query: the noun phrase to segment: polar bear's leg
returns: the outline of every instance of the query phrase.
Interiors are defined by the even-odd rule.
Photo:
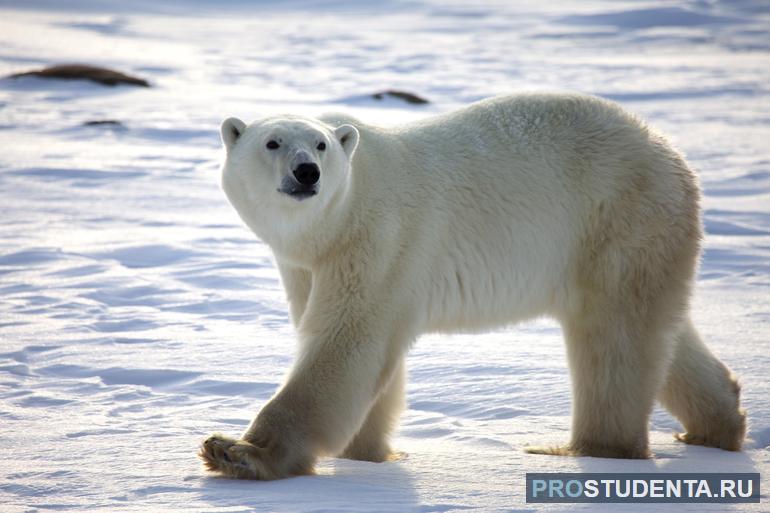
[[[405,363],[403,358],[390,380],[378,397],[359,432],[355,436],[342,453],[341,457],[350,459],[377,462],[395,459],[399,456],[391,449],[389,442],[389,436],[397,425],[399,416],[404,408],[405,398],[404,393],[406,377]]]
[[[357,273],[353,265],[344,265],[313,274],[313,285],[308,303],[300,324],[300,350],[292,370],[286,382],[277,393],[263,408],[238,441],[217,435],[207,440],[201,448],[201,456],[209,469],[230,477],[265,480],[312,473],[317,457],[341,453],[361,428],[380,390],[387,384],[402,361],[407,348],[414,335],[408,308],[388,310],[381,305],[396,303],[380,288],[363,288],[358,280],[370,279],[369,275]],[[387,315],[398,315],[399,323]],[[388,293],[393,294],[393,289],[387,288]]]
[[[691,321],[687,320],[679,333],[673,361],[669,369],[666,381],[659,395],[660,402],[680,420],[687,433],[677,434],[678,439],[689,444],[704,445],[734,451],[740,449],[744,438],[746,426],[746,415],[739,405],[739,385],[726,366],[715,357],[702,342]]]
[[[605,304],[605,309],[598,309],[593,317],[584,318],[577,322],[567,323],[565,329],[569,361],[573,384],[572,438],[568,448],[568,454],[620,458],[648,458],[648,424],[665,361],[664,334],[651,322],[638,316],[636,312],[624,311]]]
[[[590,288],[577,303],[578,307],[562,320],[572,381],[572,436],[569,446],[550,448],[526,448],[527,452],[545,454],[624,458],[649,458],[648,441],[648,422],[672,349],[672,326],[676,326],[687,288],[680,282],[669,287],[632,289],[620,287],[626,283],[622,280],[597,292]],[[642,283],[648,285],[653,281],[648,275]]]

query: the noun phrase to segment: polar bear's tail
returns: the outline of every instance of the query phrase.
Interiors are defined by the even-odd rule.
[[[687,432],[676,435],[677,439],[689,444],[710,446],[732,451],[740,450],[746,432],[746,413],[739,405],[740,386],[728,368],[709,351],[702,341],[691,321],[687,320],[683,324],[677,337],[674,357],[659,396],[660,402],[674,415],[680,420]]]

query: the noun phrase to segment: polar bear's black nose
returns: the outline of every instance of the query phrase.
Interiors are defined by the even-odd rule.
[[[298,182],[303,185],[313,185],[317,183],[320,177],[320,172],[318,166],[314,163],[302,163],[297,166],[293,173]]]

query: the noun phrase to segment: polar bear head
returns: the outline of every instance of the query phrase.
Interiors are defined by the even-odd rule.
[[[346,189],[351,161],[359,139],[358,129],[348,124],[334,128],[318,120],[292,116],[265,118],[248,125],[236,118],[228,118],[221,125],[221,136],[227,153],[222,172],[222,186],[228,198],[248,226],[261,238],[270,244],[283,234],[273,233],[279,230],[297,230],[310,219],[321,214],[324,208],[338,195]]]

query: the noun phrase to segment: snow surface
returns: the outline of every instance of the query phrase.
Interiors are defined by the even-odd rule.
[[[766,504],[770,469],[770,97],[770,4],[760,1],[564,1],[542,2],[398,0],[378,3],[318,0],[279,2],[32,0],[0,3],[0,75],[43,65],[76,62],[112,67],[149,78],[152,89],[24,79],[0,83],[0,511],[65,510],[106,511],[530,511],[542,508],[524,502],[525,471],[760,471]],[[206,475],[195,455],[199,442],[211,432],[239,433],[280,382],[292,359],[294,338],[271,254],[241,223],[218,187],[219,121],[234,114],[247,120],[281,111],[310,114],[343,109],[371,122],[394,123],[444,111],[496,93],[536,89],[574,89],[615,99],[668,133],[702,175],[707,236],[693,314],[710,347],[740,376],[751,425],[744,453],[685,446],[671,439],[679,423],[658,409],[651,423],[654,460],[632,461],[526,455],[523,445],[565,442],[569,431],[570,389],[561,334],[555,323],[543,320],[481,336],[432,336],[421,339],[409,356],[409,404],[395,443],[409,458],[395,463],[373,464],[334,459],[321,461],[318,475],[267,483],[231,481]],[[392,87],[424,95],[433,102],[425,107],[371,100],[366,95]],[[673,506],[551,505],[548,511],[671,511]],[[767,504],[675,506],[678,511],[762,511]],[[83,126],[84,121],[119,119],[125,126]]]

